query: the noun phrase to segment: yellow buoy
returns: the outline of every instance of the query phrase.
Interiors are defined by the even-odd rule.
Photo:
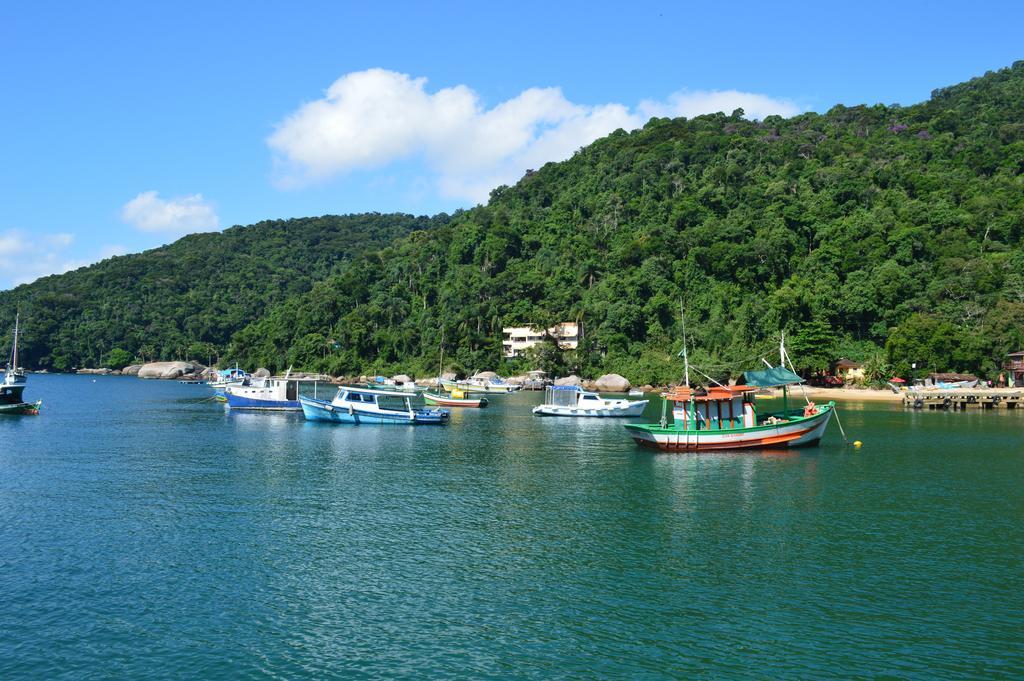
[[[853,445],[858,448],[861,447],[862,443],[860,440],[856,440],[858,441],[854,441]]]

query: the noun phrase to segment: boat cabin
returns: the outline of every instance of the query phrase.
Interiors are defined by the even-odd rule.
[[[258,400],[294,401],[298,399],[300,379],[269,377],[271,378],[257,379],[245,378],[241,384],[229,386],[228,391],[233,395],[239,397]]]
[[[584,391],[580,386],[560,386],[552,385],[546,387],[544,405],[549,406],[576,408],[605,408],[605,400],[597,393]]]
[[[217,380],[227,382],[240,381],[251,376],[249,373],[236,367],[217,371]]]
[[[351,405],[355,407],[375,405],[379,410],[406,413],[427,407],[421,394],[407,393],[400,393],[370,389],[363,389],[351,387],[340,387],[333,404],[346,406]]]
[[[687,430],[722,430],[753,427],[757,425],[757,418],[754,403],[755,388],[748,386],[715,386],[710,388],[693,389],[686,387],[678,387],[665,395],[665,403],[673,402],[672,415],[677,424]]]

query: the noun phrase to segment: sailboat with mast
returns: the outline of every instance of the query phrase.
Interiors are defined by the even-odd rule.
[[[423,392],[424,401],[429,405],[447,407],[458,407],[481,408],[487,406],[488,402],[487,397],[469,397],[464,389],[456,385],[445,386],[442,376],[443,369],[444,329],[442,326],[439,360],[439,368],[436,383],[436,392],[427,391]]]
[[[664,394],[661,417],[658,423],[624,425],[637,444],[662,450],[694,453],[758,448],[767,449],[806,446],[819,442],[835,410],[834,400],[824,405],[816,405],[808,400],[803,408],[791,409],[789,405],[789,387],[804,382],[792,369],[783,337],[780,343],[780,364],[774,367],[766,361],[768,369],[744,372],[744,385],[725,386],[703,374],[716,385],[691,389],[684,317],[683,324],[684,346],[684,384]],[[783,395],[782,411],[760,413],[755,403],[755,392],[760,388],[781,388]]]
[[[20,314],[16,314],[15,325],[11,353],[0,386],[0,414],[38,414],[41,401],[30,403],[25,402],[23,396],[27,381],[24,371],[18,368],[18,342]]]

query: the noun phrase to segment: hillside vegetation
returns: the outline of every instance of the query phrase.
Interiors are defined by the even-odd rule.
[[[872,374],[907,373],[912,360],[930,369],[994,372],[1007,351],[1024,346],[1024,61],[1010,68],[934,93],[928,102],[912,106],[837,106],[826,113],[750,122],[738,112],[685,119],[654,119],[635,133],[617,132],[579,151],[572,159],[530,172],[514,187],[496,188],[488,205],[459,214],[449,225],[400,239],[386,249],[357,258],[307,294],[291,298],[235,336],[230,354],[247,364],[294,365],[340,373],[396,369],[432,371],[443,332],[453,369],[499,368],[502,325],[581,320],[587,337],[578,353],[543,352],[536,360],[555,370],[616,371],[638,381],[666,381],[679,377],[680,301],[686,309],[696,362],[721,375],[759,364],[758,355],[774,352],[780,330],[789,331],[791,352],[806,369],[821,368],[840,354],[866,361]]]
[[[61,275],[49,276],[0,294],[0,337],[7,346],[16,307],[21,307],[23,326],[21,361],[27,366],[63,370],[77,366],[123,364],[132,359],[189,358],[204,361],[217,356],[233,334],[261,315],[271,305],[308,291],[314,282],[328,276],[339,263],[368,249],[377,248],[415,230],[428,229],[447,220],[447,216],[429,218],[400,215],[369,214],[269,221],[216,233],[192,234],[170,245],[131,255],[117,257]]]
[[[434,372],[443,334],[448,368],[516,370],[535,362],[552,371],[619,372],[636,382],[678,380],[681,342],[680,307],[685,307],[693,361],[715,375],[732,374],[773,353],[783,329],[799,368],[813,370],[842,355],[867,362],[870,374],[907,373],[912,360],[926,369],[994,373],[1006,352],[1024,346],[1024,61],[1011,67],[934,93],[927,102],[911,106],[837,106],[825,113],[747,121],[739,111],[687,119],[653,119],[639,131],[614,133],[580,150],[569,160],[529,172],[514,186],[494,189],[489,204],[437,220],[377,215],[265,224],[215,235],[196,235],[165,249],[113,260],[0,295],[0,313],[9,314],[15,298],[32,304],[32,361],[54,367],[84,361],[116,345],[129,353],[171,355],[194,342],[213,343],[228,361],[279,369],[289,366],[340,374],[380,371]],[[508,364],[501,360],[501,327],[513,324],[547,325],[580,320],[586,336],[576,353],[542,347],[537,357]],[[349,225],[361,238],[319,236],[333,224]]]

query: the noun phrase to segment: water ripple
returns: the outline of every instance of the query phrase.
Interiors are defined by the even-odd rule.
[[[324,427],[289,415],[233,414],[202,400],[202,387],[166,383],[51,376],[31,379],[48,410],[40,418],[0,420],[0,469],[0,677],[70,678],[87,676],[241,678],[401,677],[668,678],[1019,678],[1024,665],[1024,492],[1023,414],[910,414],[873,404],[847,413],[843,423],[867,444],[857,452],[828,441],[820,448],[785,454],[659,455],[635,448],[615,421],[538,419],[528,413],[539,394],[496,398],[488,410],[459,412],[449,428]]]

